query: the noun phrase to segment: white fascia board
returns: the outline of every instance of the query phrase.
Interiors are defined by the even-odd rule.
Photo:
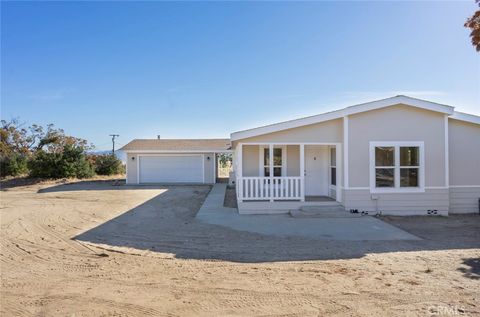
[[[366,103],[352,106],[342,109],[326,113],[298,119],[283,122],[246,130],[235,132],[230,135],[231,141],[234,141],[256,136],[308,125],[341,118],[345,116],[382,108],[399,104],[404,104],[410,106],[442,113],[450,115],[454,114],[454,107],[449,106],[405,96],[397,96],[393,97]]]
[[[382,108],[398,104],[403,104],[427,110],[429,110],[446,114],[451,115],[454,113],[454,107],[440,104],[432,102],[409,97],[405,96],[397,96],[389,98],[353,106],[347,107],[348,115],[359,113]]]
[[[230,150],[217,150],[219,149],[213,150],[214,149],[210,150],[123,150],[123,152],[128,153],[154,153],[163,154],[161,153],[168,154],[172,154],[179,153],[177,154],[186,153],[206,153],[204,154],[211,153],[231,153],[234,151]]]
[[[459,112],[455,111],[449,118],[462,121],[478,124],[480,124],[480,116]]]
[[[279,131],[303,126],[322,122],[337,119],[343,117],[345,109],[340,109],[342,110],[338,110],[322,114],[312,116],[283,122],[265,126],[236,132],[230,134],[231,141],[234,141],[247,138]]]

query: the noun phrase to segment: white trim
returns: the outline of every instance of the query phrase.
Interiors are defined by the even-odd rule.
[[[393,97],[361,104],[352,106],[342,109],[326,113],[298,119],[278,123],[251,129],[231,133],[230,137],[232,142],[233,141],[284,130],[327,121],[341,118],[345,116],[395,105],[402,104],[419,108],[438,112],[451,115],[455,112],[453,107],[401,95]]]
[[[207,154],[203,154],[201,155],[202,159],[202,174],[203,184],[205,184],[205,155]]]
[[[140,178],[139,180],[140,174],[140,157],[146,157],[150,156],[157,157],[161,157],[182,156],[197,156],[202,157],[202,183],[205,184],[205,154],[138,154],[136,155],[137,165],[137,184],[140,184]]]
[[[343,150],[344,168],[344,182],[343,186],[347,188],[349,187],[349,163],[348,165],[349,157],[349,153],[348,149],[349,145],[349,125],[348,116],[343,117],[343,146],[344,152]]]
[[[370,193],[406,193],[425,192],[425,168],[424,145],[424,141],[372,141],[368,143],[370,147],[369,151],[370,153],[369,159],[370,171],[369,169],[370,177]],[[394,168],[394,177],[395,187],[391,188],[379,188],[375,187],[375,171],[377,167],[375,164],[375,148],[380,146],[387,147],[394,147],[395,151],[394,153],[395,157],[394,166],[385,168]],[[419,187],[400,187],[400,170],[402,166],[400,164],[400,147],[404,146],[414,146],[419,147],[419,167],[418,165],[419,173]]]
[[[349,187],[347,188],[343,188],[346,190],[370,190],[370,187]]]
[[[129,158],[127,154],[126,157],[126,163],[125,165],[126,183],[124,184],[129,185],[128,174],[128,168]]]
[[[478,124],[480,124],[480,116],[476,116],[476,115],[464,113],[462,112],[454,111],[454,113],[449,117],[452,119],[468,122]]]
[[[337,169],[337,164],[333,165],[332,164],[332,150],[335,150],[335,159],[336,163],[337,161],[336,147],[330,146],[328,148],[328,159],[329,163],[328,170],[328,182],[329,190],[336,189],[336,185],[332,185],[332,174],[331,169],[334,168],[336,169],[335,175],[336,177],[336,183],[338,183],[337,174],[338,176]]]
[[[305,201],[305,144],[300,144],[300,172],[301,182],[300,189],[301,193],[300,194],[302,203],[303,202]]]
[[[144,153],[149,154],[147,153],[158,154],[173,154],[177,153],[184,154],[193,153],[197,154],[206,153],[233,153],[233,150],[228,150],[220,151],[217,149],[215,150],[121,150],[124,152],[128,154],[129,153]]]
[[[271,144],[274,145],[286,145],[284,146],[291,145],[335,145],[340,144],[342,143],[334,142],[242,142],[243,145],[262,145],[266,146]]]
[[[343,198],[342,194],[343,194],[342,190],[343,188],[341,181],[343,176],[342,171],[343,164],[342,161],[342,147],[338,145],[335,146],[336,150],[336,157],[337,163],[336,161],[337,166],[336,170],[337,174],[336,196],[336,198],[337,202],[341,202]]]
[[[440,189],[459,188],[467,188],[471,187],[472,188],[476,188],[480,187],[480,185],[452,185],[447,187],[445,186],[427,186],[423,187],[427,190],[436,189]],[[370,187],[350,187],[348,188],[343,188],[346,190],[370,190]]]
[[[445,186],[448,187],[449,185],[449,130],[448,115],[444,115],[444,136],[445,160],[444,165],[445,163]]]
[[[139,178],[140,174],[139,169],[140,166],[139,161],[139,156],[137,153],[136,157],[137,169],[137,185],[140,184]]]

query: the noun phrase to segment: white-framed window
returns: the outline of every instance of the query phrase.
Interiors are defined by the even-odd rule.
[[[286,146],[274,146],[273,151],[273,176],[276,177],[286,176]],[[270,149],[268,145],[264,146],[260,146],[260,175],[266,177],[270,177]]]
[[[336,187],[337,184],[335,183],[337,182],[336,177],[336,147],[331,147],[330,150],[330,186],[332,187]]]
[[[419,192],[424,191],[424,176],[425,172],[424,153],[424,142],[370,142],[370,190],[377,193],[386,192]]]

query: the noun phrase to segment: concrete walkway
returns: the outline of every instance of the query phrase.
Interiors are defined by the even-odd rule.
[[[298,236],[307,238],[329,240],[350,240],[354,241],[365,240],[418,240],[419,238],[384,222],[377,218],[366,216],[355,218],[294,218],[287,214],[273,215],[239,215],[236,208],[228,208],[223,206],[226,188],[226,184],[215,184],[197,214],[196,219],[201,222],[227,227],[239,231],[243,231],[267,235],[286,237],[291,236]]]

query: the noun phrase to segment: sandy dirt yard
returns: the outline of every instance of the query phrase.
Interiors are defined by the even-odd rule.
[[[416,241],[339,241],[311,240],[294,237],[281,238],[236,231],[195,221],[194,216],[211,187],[204,186],[139,187],[115,186],[111,180],[70,184],[36,184],[3,189],[1,193],[1,316],[328,316],[480,316],[480,219],[478,215],[449,217],[385,218],[388,222],[424,239]]]

